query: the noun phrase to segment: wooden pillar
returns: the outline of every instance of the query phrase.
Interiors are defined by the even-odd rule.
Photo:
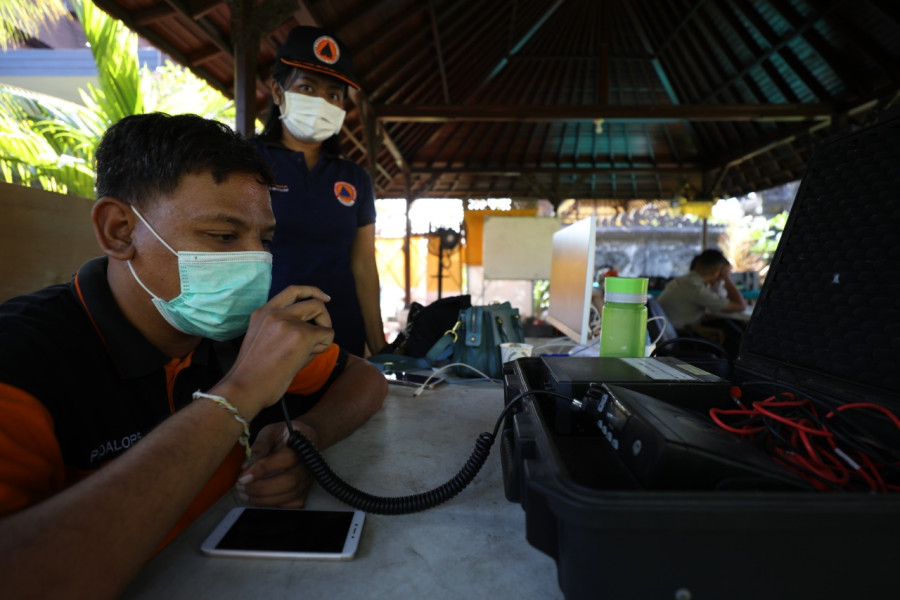
[[[253,135],[256,115],[257,58],[260,41],[260,34],[256,26],[255,4],[253,0],[230,0],[231,12],[232,44],[234,63],[234,87],[233,94],[236,108],[235,129],[246,137]]]
[[[356,97],[360,120],[363,127],[363,132],[367,157],[367,169],[374,184],[377,180],[378,174],[378,162],[377,157],[381,147],[380,138],[377,122],[371,105],[363,94],[357,92]]]
[[[404,257],[404,300],[405,308],[409,308],[411,304],[411,224],[409,214],[412,201],[413,202],[410,177],[406,177],[406,211],[405,215],[406,219],[406,227],[405,238],[403,247]]]

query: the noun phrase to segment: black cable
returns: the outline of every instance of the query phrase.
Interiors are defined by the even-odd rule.
[[[571,400],[568,396],[554,392],[542,390],[529,390],[516,395],[506,405],[498,418],[492,433],[484,432],[479,435],[476,441],[474,450],[461,470],[452,478],[441,486],[420,494],[396,497],[381,497],[372,495],[357,489],[346,482],[333,472],[312,442],[301,433],[293,429],[284,396],[281,402],[289,435],[288,444],[308,467],[318,483],[328,492],[336,498],[351,507],[370,513],[392,515],[406,514],[423,511],[439,505],[453,498],[471,482],[485,463],[492,445],[507,414],[521,398],[533,394],[545,394],[558,396]]]
[[[658,343],[651,354],[652,358],[658,356],[659,351],[679,344],[684,344],[700,346],[704,346],[715,352],[720,358],[727,359],[730,366],[732,362],[727,352],[721,345],[704,338],[687,337],[681,336],[682,337],[671,338]]]
[[[693,360],[697,361],[701,360],[716,359],[725,360],[727,365],[727,371],[723,373],[715,373],[730,380],[734,370],[734,360],[722,346],[712,341],[700,338],[681,336],[658,342],[649,357],[672,356],[689,363]],[[715,356],[711,357],[705,357],[695,349],[692,355],[690,350],[678,352],[679,345],[696,346],[702,349],[704,347],[714,352]]]

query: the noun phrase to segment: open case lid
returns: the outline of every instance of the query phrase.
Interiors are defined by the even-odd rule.
[[[864,399],[900,409],[900,112],[884,116],[879,124],[828,140],[812,156],[743,339],[737,368],[809,391],[816,390],[843,401]]]

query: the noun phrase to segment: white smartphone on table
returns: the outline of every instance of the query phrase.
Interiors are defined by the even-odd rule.
[[[340,560],[349,560],[356,554],[366,514],[357,510],[322,510],[239,507],[231,510],[202,544],[201,552],[213,556],[264,558]]]
[[[384,375],[388,383],[412,387],[419,387],[428,382],[424,389],[432,390],[446,383],[445,379],[439,377],[410,373],[403,371],[386,371]]]

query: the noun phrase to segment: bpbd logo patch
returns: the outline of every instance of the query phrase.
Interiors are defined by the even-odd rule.
[[[336,199],[344,205],[349,207],[354,205],[357,198],[357,190],[352,184],[343,181],[339,181],[334,184],[334,191]]]
[[[322,36],[315,40],[313,50],[317,59],[326,64],[333,65],[339,60],[340,54],[339,48],[336,41],[329,36]]]

